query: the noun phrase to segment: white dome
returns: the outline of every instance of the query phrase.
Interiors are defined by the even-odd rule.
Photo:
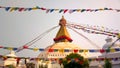
[[[105,45],[104,43],[103,49],[105,49],[110,48],[108,47],[115,48],[120,47],[120,44],[115,43],[113,46],[114,41],[113,43],[112,38],[108,37],[105,39],[106,43]]]
[[[60,43],[55,43],[52,45],[47,47],[45,50],[50,49],[80,49],[80,47],[79,46],[69,42],[58,42]]]
[[[71,53],[75,52],[74,51],[74,49],[80,50],[81,49],[80,46],[74,44],[69,42],[60,42],[58,43],[53,43],[55,44],[48,46],[49,47],[45,48],[45,51],[40,53],[38,56],[40,58],[63,58],[70,54]],[[77,53],[81,55],[86,58],[90,56],[89,55],[88,53],[84,53],[83,51],[83,53],[79,53],[79,50]],[[54,52],[49,52],[50,49],[61,49],[59,50],[56,52],[52,51]],[[61,50],[64,50],[65,49],[71,50],[68,52],[61,51],[63,52],[59,51]]]
[[[7,56],[16,57],[18,56],[16,56],[14,51],[10,51],[10,54],[6,55]]]
[[[107,49],[107,48],[111,47],[113,42],[112,43],[112,38],[110,37],[108,37],[105,39],[106,43],[105,45],[104,43],[103,49]]]

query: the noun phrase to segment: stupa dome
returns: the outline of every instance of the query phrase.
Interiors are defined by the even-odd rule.
[[[6,56],[14,57],[18,57],[16,56],[14,51],[9,51],[11,52],[7,55]]]
[[[60,28],[58,32],[53,40],[54,40],[54,43],[51,45],[45,48],[45,51],[40,53],[38,57],[41,58],[47,58],[45,59],[50,58],[64,58],[71,53],[75,53],[74,52],[79,54],[86,58],[87,57],[88,57],[86,53],[79,53],[80,48],[81,50],[80,46],[76,45],[71,42],[73,41],[70,36],[70,35],[67,30],[66,28],[66,24],[67,22],[63,16],[62,17],[59,22]],[[64,51],[67,50],[67,52]]]
[[[18,56],[16,56],[14,51],[9,51],[11,52],[7,55],[5,55],[10,57],[12,58],[8,58],[4,61],[4,65],[12,65],[16,66],[17,62],[15,58],[13,58]]]
[[[106,49],[110,47],[112,48],[116,48],[120,47],[120,44],[115,43],[113,42],[111,37],[107,37],[105,40],[106,42],[103,47],[103,49]],[[114,43],[114,44],[113,45],[113,43]]]
[[[110,37],[108,37],[104,40],[107,42],[103,45],[103,49],[107,49],[107,48],[111,47],[111,46],[113,42],[112,43],[112,38]]]
[[[80,47],[72,43],[68,42],[58,42],[60,43],[55,43],[52,45],[47,47],[45,50],[52,49],[80,49]]]

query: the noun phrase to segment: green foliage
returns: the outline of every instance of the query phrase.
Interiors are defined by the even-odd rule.
[[[106,58],[104,68],[112,68],[112,66],[111,62],[107,59]]]
[[[27,63],[26,66],[28,68],[35,68],[35,64],[33,63]]]
[[[78,59],[83,60],[83,56],[80,55],[76,53],[72,53],[68,55],[67,54],[66,58],[72,58],[70,59],[76,58],[80,58]]]
[[[48,68],[48,67],[47,63],[45,66],[41,65],[39,65],[39,68]]]
[[[13,65],[6,65],[6,67],[11,68],[17,68]]]
[[[89,64],[87,59],[84,59],[84,57],[76,53],[72,53],[70,54],[63,59],[60,60],[60,62],[62,62],[64,66],[64,68],[89,68]]]

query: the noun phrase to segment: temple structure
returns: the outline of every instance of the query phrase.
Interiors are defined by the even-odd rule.
[[[78,50],[81,49],[80,46],[73,44],[72,41],[73,41],[70,36],[68,32],[66,27],[66,23],[67,23],[64,17],[62,15],[62,17],[59,22],[60,28],[55,38],[54,39],[54,43],[51,45],[45,48],[45,51],[40,53],[38,57],[40,58],[49,59],[56,59],[63,58],[70,54],[71,53],[78,53],[86,58],[89,56],[87,53],[79,53]]]
[[[108,49],[109,47],[114,48],[119,48],[120,47],[120,43],[118,43],[118,44],[113,42],[112,38],[110,37],[108,37],[104,40],[107,42],[103,45],[103,49]],[[107,52],[103,53],[102,54],[102,55],[98,57],[101,58],[101,57],[104,58],[102,57],[106,58],[104,57],[109,58],[115,58],[120,57],[120,52],[115,52],[114,50],[111,52],[105,53]],[[119,68],[120,66],[120,60],[117,61],[113,60],[110,62],[112,63],[112,67],[115,68]],[[105,63],[100,63],[103,65]],[[112,44],[114,43],[114,45]]]
[[[115,43],[113,41],[111,37],[108,37],[105,39],[106,43],[104,44],[102,49],[108,49],[109,47],[112,48],[119,48],[120,47],[120,43]],[[111,52],[105,52],[98,56],[98,58],[115,58],[120,57],[120,52],[115,52],[114,50]],[[105,63],[104,61],[98,61],[100,62],[96,61],[92,61],[94,62],[91,62],[90,66],[92,67],[90,68],[97,68],[95,67],[103,68],[103,67]],[[112,68],[119,68],[120,66],[120,60],[115,61],[117,60],[116,59],[114,60],[109,61],[112,63]],[[112,44],[114,43],[114,45]]]
[[[6,56],[12,57],[10,58],[6,58],[8,59],[4,60],[4,66],[9,65],[11,65],[16,66],[17,62],[15,58],[11,58],[14,57],[18,57],[16,56],[14,51],[9,51],[11,52],[7,55]]]

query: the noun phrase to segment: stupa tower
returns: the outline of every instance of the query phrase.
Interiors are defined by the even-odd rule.
[[[62,16],[62,18],[59,22],[60,28],[55,38],[54,39],[55,43],[60,42],[71,42],[72,40],[70,37],[70,36],[66,28],[66,19],[65,21],[64,16]]]
[[[54,39],[54,43],[51,45],[45,48],[45,51],[40,53],[38,57],[39,58],[53,59],[64,58],[71,53],[78,53],[85,57],[87,57],[85,53],[79,53],[80,48],[81,50],[80,46],[76,45],[72,43],[72,40],[69,33],[68,32],[66,26],[67,22],[63,16],[62,17],[59,22],[60,28],[58,31],[58,32],[55,37]]]

